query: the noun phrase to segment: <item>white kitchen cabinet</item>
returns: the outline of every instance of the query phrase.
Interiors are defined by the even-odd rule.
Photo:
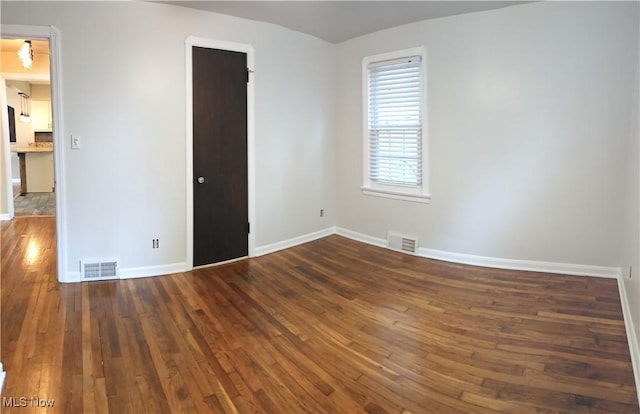
[[[31,100],[31,105],[32,125],[34,131],[52,131],[52,123],[51,102],[47,100]]]

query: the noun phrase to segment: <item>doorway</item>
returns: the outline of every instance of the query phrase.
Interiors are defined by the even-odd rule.
[[[189,37],[186,42],[187,94],[187,268],[207,266],[252,256],[255,237],[251,227],[253,220],[253,134],[253,50],[252,46],[199,38]]]
[[[8,208],[6,212],[7,216],[55,216],[55,194],[53,132],[50,77],[50,51],[48,39],[19,38],[1,37],[0,42],[0,49],[3,55],[2,75],[3,91],[3,99],[6,103],[6,112],[3,112],[3,131],[8,132],[4,138],[9,140],[9,158],[12,195],[6,199],[13,209]]]
[[[55,194],[53,135],[51,113],[51,90],[48,78],[49,58],[48,41],[31,41],[43,51],[35,55],[35,59],[42,59],[41,65],[46,67],[46,80],[34,80],[36,76],[30,75],[28,81],[18,74],[4,74],[9,123],[11,178],[13,190],[13,213],[15,217],[34,216],[55,216],[56,199]],[[2,39],[2,50],[6,51],[8,45],[10,51],[16,47],[13,40]]]
[[[53,168],[52,177],[48,177],[45,185],[55,189],[54,195],[55,215],[49,218],[55,225],[57,280],[61,282],[69,281],[67,276],[66,243],[66,210],[64,202],[64,163],[62,135],[61,99],[60,88],[61,84],[60,75],[60,33],[54,26],[34,26],[5,24],[0,27],[0,38],[18,40],[24,43],[27,40],[42,42],[48,43],[49,54],[48,61],[41,60],[38,64],[38,53],[33,53],[32,70],[21,70],[18,65],[12,68],[8,66],[8,59],[3,60],[2,86],[4,87],[4,78],[11,79],[20,79],[31,84],[39,85],[47,91],[40,95],[42,101],[46,101],[47,96],[51,99],[47,104],[48,113],[39,125],[48,125],[38,132],[47,133],[47,137],[39,136],[41,141],[52,141],[47,149],[51,156],[48,162]],[[13,185],[10,156],[11,152],[9,139],[3,139],[2,146],[3,172],[1,185],[3,197],[10,201],[13,197]],[[4,220],[14,219],[14,211],[12,202],[5,210],[1,212],[0,218]],[[35,69],[37,64],[44,65],[49,71],[49,76],[42,76]],[[9,135],[8,117],[3,115],[3,135]],[[2,114],[6,113],[7,107],[2,107]],[[50,82],[49,87],[43,86],[45,82]],[[6,105],[6,92],[3,99]],[[50,123],[51,129],[46,131]]]

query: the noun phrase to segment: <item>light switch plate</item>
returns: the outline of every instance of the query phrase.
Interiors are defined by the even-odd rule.
[[[76,135],[72,135],[71,138],[71,149],[80,149],[81,145],[81,137]]]

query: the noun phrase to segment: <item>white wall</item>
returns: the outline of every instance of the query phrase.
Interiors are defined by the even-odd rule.
[[[56,25],[60,30],[62,43],[62,90],[65,140],[75,133],[84,137],[81,151],[66,150],[70,271],[76,271],[79,258],[119,256],[125,269],[183,262],[185,241],[184,134],[184,38],[192,35],[253,44],[256,51],[256,157],[257,219],[255,225],[257,248],[335,225],[384,239],[388,229],[419,235],[423,247],[493,257],[620,267],[620,240],[630,119],[629,105],[637,53],[638,5],[634,3],[602,3],[540,2],[491,11],[416,23],[372,34],[334,46],[311,37],[276,26],[167,5],[135,2],[2,2],[2,24]],[[361,195],[361,61],[364,56],[422,45],[427,49],[430,161],[432,204],[425,205]],[[151,237],[162,239],[161,250],[151,250]],[[318,209],[325,208],[329,217],[318,218]]]
[[[332,185],[335,114],[334,110],[336,66],[335,46],[309,36],[272,25],[168,5],[138,2],[2,2],[2,24],[52,25],[60,29],[64,138],[76,133],[82,137],[82,150],[71,150],[65,144],[69,271],[77,273],[79,260],[86,257],[120,257],[122,268],[136,268],[185,262],[185,193],[185,38],[190,35],[250,44],[255,47],[256,123],[256,198],[257,220],[252,226],[258,247],[332,226],[335,201]],[[160,249],[152,249],[151,238],[160,238]],[[318,218],[319,208],[328,209],[329,217]]]
[[[31,93],[31,85],[27,82],[23,82],[6,80],[7,90],[7,99],[8,105],[12,106],[15,112],[16,142],[10,144],[12,148],[16,146],[23,147],[27,147],[30,142],[34,142],[34,135],[33,128],[31,123],[25,123],[20,121],[21,105],[21,98],[18,92],[22,92],[28,95]],[[19,159],[16,153],[10,153],[10,159],[12,180],[19,180],[20,176]],[[31,115],[31,110],[30,103],[24,102],[22,104]],[[2,187],[4,191],[4,183]]]
[[[19,90],[15,85],[24,84],[21,82],[6,81],[7,85],[7,99],[8,105],[12,106],[15,112],[16,142],[11,144],[20,147],[27,147],[30,142],[34,142],[34,134],[32,125],[30,122],[26,123],[20,121],[21,107],[21,99],[19,92],[27,93],[27,95],[31,92],[22,86]],[[30,102],[26,103],[26,99],[24,103],[25,111],[31,112]]]
[[[11,153],[10,156],[11,170],[11,174],[12,182],[19,181],[20,179],[19,162],[19,158],[17,154],[18,153]]]
[[[627,168],[626,187],[626,196],[624,202],[623,229],[621,251],[622,278],[630,309],[630,314],[633,320],[633,325],[636,337],[635,342],[635,347],[640,347],[640,137],[639,126],[640,122],[639,115],[640,110],[639,105],[640,81],[639,82],[640,58],[636,63],[636,74],[634,92],[634,98],[631,111],[630,133]],[[640,354],[636,354],[639,359]],[[636,348],[637,353],[640,349]],[[640,359],[636,362],[640,363]]]
[[[367,35],[338,45],[338,124],[337,147],[338,189],[338,226],[378,238],[385,238],[389,229],[419,236],[421,247],[498,258],[618,267],[628,136],[629,110],[637,52],[638,3],[578,2],[538,2],[496,10],[415,23]],[[364,56],[423,45],[427,51],[428,127],[432,202],[428,205],[366,196],[361,193],[362,104],[361,63]]]

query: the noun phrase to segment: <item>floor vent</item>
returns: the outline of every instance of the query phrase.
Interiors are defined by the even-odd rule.
[[[118,278],[118,263],[117,259],[88,259],[86,260],[81,260],[81,272],[82,280],[99,280],[114,279]]]
[[[415,237],[392,232],[388,232],[388,247],[394,250],[405,252],[413,254],[417,254],[418,248],[418,239]]]

